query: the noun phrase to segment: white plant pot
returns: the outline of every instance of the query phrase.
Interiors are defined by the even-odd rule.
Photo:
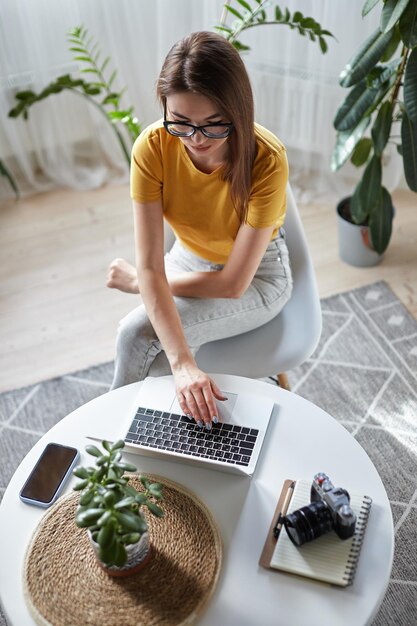
[[[114,566],[108,566],[102,563],[99,557],[100,546],[92,538],[91,532],[88,529],[88,534],[90,542],[95,552],[96,557],[100,565],[106,572],[112,576],[126,576],[131,575],[142,569],[147,562],[150,556],[150,542],[148,532],[144,533],[137,543],[125,546],[127,554],[127,561],[122,567]]]
[[[368,226],[354,224],[343,217],[342,212],[344,205],[349,201],[349,197],[340,202],[337,208],[338,237],[339,241],[339,255],[341,260],[353,266],[362,267],[377,265],[384,257],[373,249],[371,241],[370,230]]]

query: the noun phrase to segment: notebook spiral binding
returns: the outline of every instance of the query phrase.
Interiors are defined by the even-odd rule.
[[[367,524],[372,503],[372,499],[368,496],[364,496],[363,503],[360,510],[356,524],[355,534],[353,538],[346,569],[343,579],[347,582],[347,585],[352,585],[356,571]]]

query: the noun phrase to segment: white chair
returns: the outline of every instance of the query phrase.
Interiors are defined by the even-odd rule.
[[[231,374],[254,378],[277,376],[277,381],[282,386],[288,388],[288,381],[285,372],[301,364],[312,354],[318,343],[321,334],[322,320],[320,302],[314,273],[301,220],[290,185],[287,185],[287,213],[284,227],[293,277],[293,290],[291,298],[280,313],[273,320],[254,330],[229,338],[204,344],[197,353],[196,359],[199,367],[208,372]],[[166,224],[165,239],[165,247],[169,250],[173,241],[173,233]]]

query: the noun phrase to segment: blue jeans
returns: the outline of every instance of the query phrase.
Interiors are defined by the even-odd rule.
[[[240,334],[254,329],[268,322],[280,312],[291,296],[292,280],[284,231],[281,229],[277,237],[270,242],[251,284],[243,295],[238,299],[224,298],[196,298],[174,297],[175,302],[189,347],[195,356],[202,344]],[[115,372],[112,389],[142,380],[148,376],[163,376],[171,373],[170,366],[159,340],[148,318],[144,304],[136,308],[120,321],[116,344]],[[173,247],[165,256],[165,268],[168,278],[171,273],[190,271],[214,271],[222,269],[222,265],[212,263],[193,254],[176,241]]]

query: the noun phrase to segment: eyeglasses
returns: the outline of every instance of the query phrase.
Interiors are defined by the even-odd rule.
[[[199,126],[184,122],[175,122],[166,120],[166,102],[164,105],[164,121],[163,123],[166,130],[171,135],[179,137],[192,137],[197,131],[201,131],[203,135],[209,138],[218,139],[228,137],[232,131],[233,127],[232,123],[221,122]]]

